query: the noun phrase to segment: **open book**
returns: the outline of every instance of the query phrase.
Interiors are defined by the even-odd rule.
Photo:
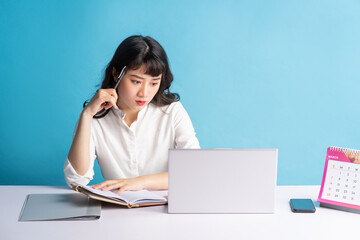
[[[162,205],[167,204],[167,199],[164,197],[147,190],[133,191],[125,191],[120,195],[116,194],[115,191],[104,191],[95,189],[89,186],[78,184],[72,184],[72,189],[76,191],[84,194],[93,199],[121,205],[126,206],[130,208],[135,207],[149,206]]]

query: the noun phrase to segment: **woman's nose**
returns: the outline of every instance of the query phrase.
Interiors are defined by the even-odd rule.
[[[140,89],[138,93],[138,96],[141,97],[146,98],[147,96],[147,88],[146,84],[143,84]]]

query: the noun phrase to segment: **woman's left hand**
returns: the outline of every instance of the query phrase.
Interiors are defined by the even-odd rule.
[[[122,179],[108,180],[96,185],[91,186],[95,189],[99,189],[105,191],[107,191],[115,189],[119,189],[116,193],[119,195],[126,190],[142,190],[145,188],[144,181],[141,177],[138,177],[134,178]]]

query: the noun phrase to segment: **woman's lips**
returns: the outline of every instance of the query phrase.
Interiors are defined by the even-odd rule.
[[[140,106],[144,105],[146,102],[147,101],[136,101],[136,103]]]

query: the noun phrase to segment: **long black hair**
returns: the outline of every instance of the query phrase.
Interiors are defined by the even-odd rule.
[[[144,37],[140,35],[135,35],[127,38],[119,45],[114,54],[105,71],[105,75],[101,85],[101,89],[112,88],[115,86],[115,81],[112,72],[114,67],[118,76],[125,65],[129,69],[135,70],[143,66],[147,67],[145,74],[147,74],[154,77],[162,74],[159,90],[154,97],[151,102],[152,103],[158,106],[168,105],[180,99],[179,93],[171,93],[169,89],[173,80],[173,74],[171,73],[166,52],[158,42],[149,36]],[[102,114],[93,116],[96,118],[102,118],[111,110],[109,109]],[[88,101],[84,101],[83,107],[85,107]]]

